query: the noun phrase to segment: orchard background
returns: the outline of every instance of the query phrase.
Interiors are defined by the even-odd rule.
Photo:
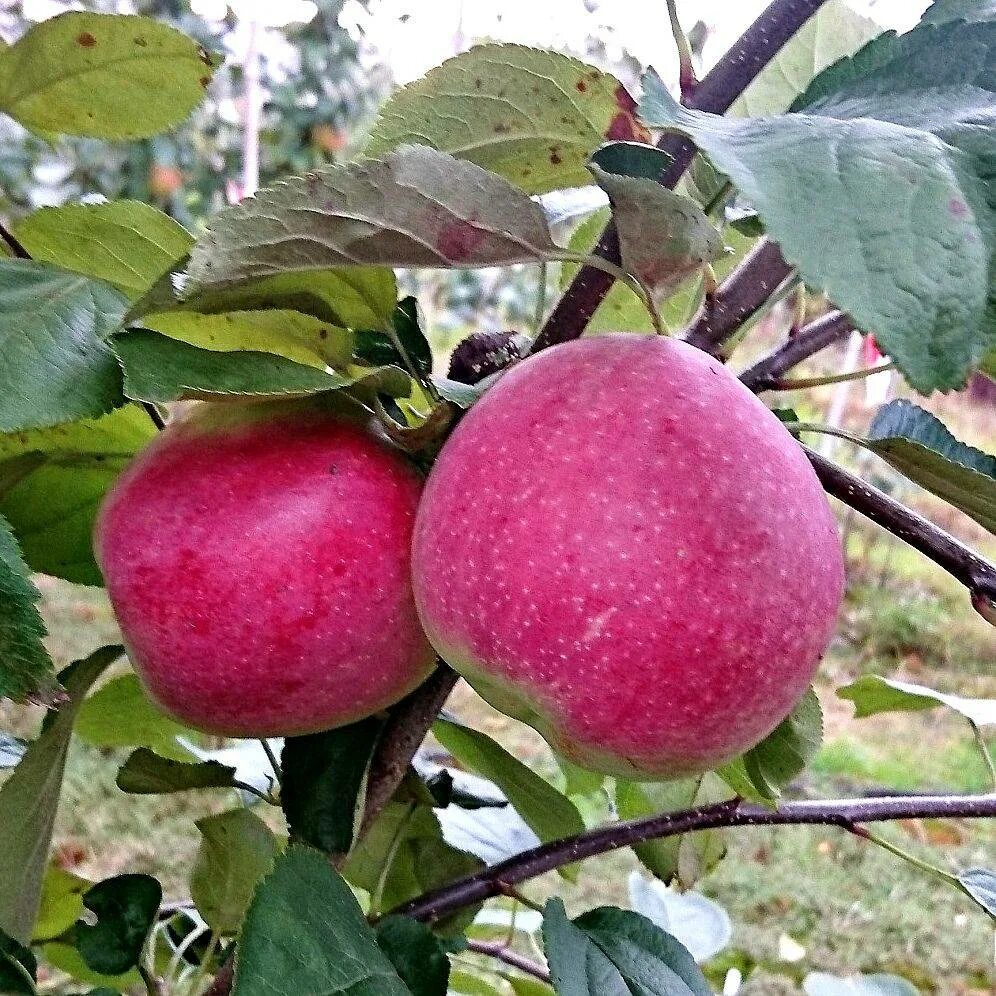
[[[994,851],[991,760],[996,692],[991,563],[996,557],[996,418],[992,313],[978,308],[979,281],[991,298],[994,20],[992,3],[941,0],[910,43],[882,40],[883,64],[821,74],[809,98],[827,100],[870,77],[873,95],[855,116],[902,122],[924,143],[903,149],[906,163],[939,135],[957,147],[962,113],[989,216],[974,202],[983,254],[960,256],[938,230],[933,204],[892,200],[902,168],[885,141],[880,185],[838,200],[822,170],[832,150],[814,133],[775,163],[764,150],[791,139],[783,114],[825,68],[888,29],[913,30],[927,3],[775,2],[739,60],[722,61],[765,4],[678,3],[674,33],[667,3],[412,4],[381,2],[63,4],[37,1],[2,5],[0,190],[7,256],[0,272],[0,515],[4,515],[0,686],[0,812],[0,992],[228,992],[235,943],[257,952],[272,938],[305,974],[235,975],[235,992],[548,993],[539,905],[560,895],[571,917],[605,904],[640,911],[692,951],[707,981],[667,982],[659,949],[637,951],[635,993],[979,994],[993,992],[993,881]],[[718,292],[689,252],[650,291],[667,327],[725,358],[812,449],[947,531],[955,545],[897,514],[883,530],[861,514],[893,507],[855,499],[855,479],[822,469],[844,536],[849,585],[837,632],[815,681],[823,724],[795,724],[767,772],[734,787],[761,808],[814,800],[896,798],[909,810],[865,840],[849,816],[830,826],[735,827],[597,855],[489,900],[466,931],[469,947],[407,927],[368,936],[346,912],[331,928],[378,967],[352,990],[320,958],[328,920],[266,921],[236,942],[243,914],[288,833],[269,757],[257,741],[225,741],[184,728],[158,711],[114,650],[90,662],[98,677],[80,702],[54,694],[53,673],[121,639],[88,546],[95,506],[127,460],[155,433],[147,414],[174,419],[196,398],[298,391],[319,394],[374,378],[383,417],[399,442],[426,463],[475,392],[459,382],[480,379],[449,354],[474,331],[569,340],[584,308],[598,305],[612,278],[593,270],[568,288],[611,213],[584,164],[593,153],[634,273],[659,260],[674,206],[648,188],[670,165],[645,146],[600,146],[607,140],[647,141],[676,121],[733,180],[729,184],[699,155],[677,189],[715,225],[727,250],[711,261]],[[219,257],[211,220],[226,205],[284,176],[385,155],[427,133],[444,154],[465,145],[432,110],[454,81],[417,82],[434,65],[483,43],[511,42],[561,54],[515,52],[541,80],[563,73],[568,52],[644,98],[638,111],[578,91],[586,124],[568,151],[492,133],[467,157],[540,198],[554,241],[576,254],[569,260],[546,246],[528,264],[496,254],[495,267],[423,269],[383,251],[399,282],[386,299],[361,277],[304,303],[311,273],[276,305],[252,293],[227,306],[184,306],[181,274],[193,239]],[[436,724],[396,800],[427,814],[427,837],[403,836],[368,869],[343,867],[366,912],[380,912],[473,870],[583,829],[703,802],[697,784],[618,783],[562,763],[534,731],[492,709],[461,681],[447,700],[447,713],[491,740]],[[377,745],[348,734],[313,746],[291,797],[293,836],[331,852],[363,799],[351,774],[369,769],[368,798],[396,789]],[[755,146],[674,109],[644,70],[652,64],[674,96],[706,111],[718,87],[742,115],[774,121]],[[70,353],[67,329],[84,343],[84,357],[111,335],[125,373],[124,393],[84,361],[56,395],[51,374]],[[641,295],[618,281],[588,324],[589,332],[654,329]],[[350,329],[358,360],[325,384],[327,352],[317,366],[308,321]],[[85,71],[121,27],[153,42],[150,63]],[[935,292],[892,321],[879,284],[925,286]],[[343,898],[319,876],[292,906],[341,912]],[[837,310],[881,317],[878,348]],[[837,233],[840,268],[820,257],[818,229]],[[239,365],[239,349],[278,355],[287,366]],[[489,119],[462,90],[455,105],[469,122]],[[237,278],[248,246],[234,243],[223,262]],[[233,330],[212,319],[250,309],[258,316]],[[153,24],[117,20],[135,12],[189,36],[158,35]],[[104,15],[91,21],[51,20],[68,7]],[[710,775],[705,802],[729,797],[732,790]],[[38,650],[32,583],[51,665]],[[273,306],[307,317],[273,324]],[[141,761],[144,786],[118,772]],[[110,879],[105,907],[87,890]],[[803,287],[774,244],[807,275]],[[972,796],[990,818],[968,819]],[[541,111],[522,131],[545,130]],[[234,366],[204,363],[220,350]]]

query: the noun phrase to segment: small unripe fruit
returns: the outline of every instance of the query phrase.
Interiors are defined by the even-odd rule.
[[[199,405],[183,420],[168,427],[123,473],[104,502],[95,530],[95,549],[132,663],[149,694],[165,711],[191,727],[219,735],[254,737],[303,734],[350,723],[392,704],[414,688],[432,669],[434,656],[417,621],[410,585],[410,539],[422,481],[404,457],[372,434],[359,419],[310,404]]]
[[[629,778],[677,778],[717,767],[758,742],[782,720],[805,692],[834,628],[844,584],[842,553],[834,519],[818,480],[800,448],[777,419],[717,361],[683,343],[658,337],[612,335],[556,346],[514,367],[471,409],[444,447],[426,485],[415,528],[413,566],[416,600],[425,629],[439,653],[497,708],[535,727],[563,756],[585,767]]]

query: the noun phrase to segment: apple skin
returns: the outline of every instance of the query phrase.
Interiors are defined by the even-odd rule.
[[[370,432],[356,413],[283,402],[198,405],[187,417],[169,427],[126,469],[104,501],[95,528],[95,549],[134,669],[154,701],[184,724],[209,733],[237,737],[297,735],[349,724],[391,705],[417,686],[433,668],[435,657],[418,623],[410,583],[410,539],[422,480],[402,455]]]
[[[679,341],[617,333],[555,346],[514,367],[469,411],[445,445],[428,479],[414,529],[413,574],[416,601],[425,630],[438,652],[498,709],[535,727],[559,754],[586,768],[630,779],[666,779],[694,775],[722,764],[764,739],[803,696],[833,632],[845,584],[841,543],[828,501],[801,449],[773,414],[715,359]]]

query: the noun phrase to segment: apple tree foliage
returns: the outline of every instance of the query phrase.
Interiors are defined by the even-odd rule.
[[[566,283],[581,265],[609,268],[618,280],[594,316],[592,329],[680,329],[713,300],[710,282],[750,263],[763,237],[778,244],[792,275],[761,307],[805,281],[874,338],[911,387],[922,394],[960,388],[976,370],[996,376],[996,4],[938,0],[908,34],[883,33],[837,4],[777,2],[771,11],[799,22],[756,79],[745,77],[728,115],[675,99],[652,71],[638,101],[611,75],[561,53],[495,43],[471,48],[388,99],[358,157],[283,179],[190,232],[148,204],[128,200],[40,209],[9,224],[0,265],[0,696],[48,708],[34,740],[0,740],[0,914],[0,992],[35,993],[41,962],[77,980],[77,991],[278,994],[610,993],[703,996],[722,984],[697,964],[714,949],[686,929],[696,916],[727,937],[723,911],[643,879],[631,909],[598,908],[571,919],[558,898],[512,917],[508,902],[481,908],[504,887],[473,891],[491,864],[522,871],[538,843],[567,880],[581,874],[570,838],[594,840],[591,823],[674,812],[695,832],[621,836],[652,876],[685,889],[724,856],[724,824],[778,821],[783,792],[819,749],[823,718],[813,693],[760,745],[706,778],[657,785],[612,781],[562,762],[557,779],[542,778],[488,736],[443,714],[432,727],[450,766],[408,752],[396,777],[378,761],[407,723],[420,741],[433,721],[401,706],[349,728],[285,741],[267,779],[235,748],[214,751],[147,701],[117,647],[105,647],[57,674],[47,653],[33,572],[99,586],[89,538],[97,505],[121,469],[156,433],[170,403],[349,393],[378,413],[391,437],[427,467],[449,429],[526,343],[487,356],[489,378],[437,375],[414,299],[399,300],[394,270],[562,263]],[[175,128],[200,102],[220,59],[174,28],[144,17],[70,12],[37,25],[0,53],[0,110],[39,136],[80,135],[119,144]],[[197,821],[202,843],[189,879],[190,902],[164,905],[159,882],[141,873],[89,882],[59,868],[48,854],[71,739],[129,751],[116,782],[128,794],[227,790],[235,806]],[[857,444],[996,532],[996,457],[960,442],[932,415],[905,399],[884,405]],[[978,729],[996,723],[993,703],[868,676],[839,691],[863,715],[950,707]],[[539,195],[595,182],[611,202],[558,242]],[[913,993],[904,980],[879,974],[851,980],[820,974],[806,980],[807,993]],[[980,868],[938,873],[996,917],[996,873]],[[683,135],[700,150],[674,190],[660,183],[674,157],[654,144],[662,133]],[[993,620],[993,570],[979,558],[968,582],[978,611]],[[587,255],[610,215],[618,235],[618,257],[607,264]],[[993,798],[985,795],[965,813],[993,816]],[[542,945],[529,961],[514,946],[525,936]],[[784,807],[844,827],[843,816]]]

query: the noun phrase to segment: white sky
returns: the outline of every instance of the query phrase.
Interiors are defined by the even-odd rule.
[[[589,35],[605,43],[609,61],[615,61],[626,51],[644,65],[654,64],[662,70],[674,61],[674,49],[664,0],[370,0],[368,13],[354,0],[348,0],[341,21],[347,26],[361,27],[368,43],[390,65],[397,83],[408,82],[476,40],[487,39],[518,42],[542,47],[583,52]],[[706,68],[719,57],[766,6],[765,0],[678,0],[679,15],[686,30],[701,19],[710,29],[704,57]],[[914,25],[930,0],[846,0],[849,6],[886,26],[904,30]]]

